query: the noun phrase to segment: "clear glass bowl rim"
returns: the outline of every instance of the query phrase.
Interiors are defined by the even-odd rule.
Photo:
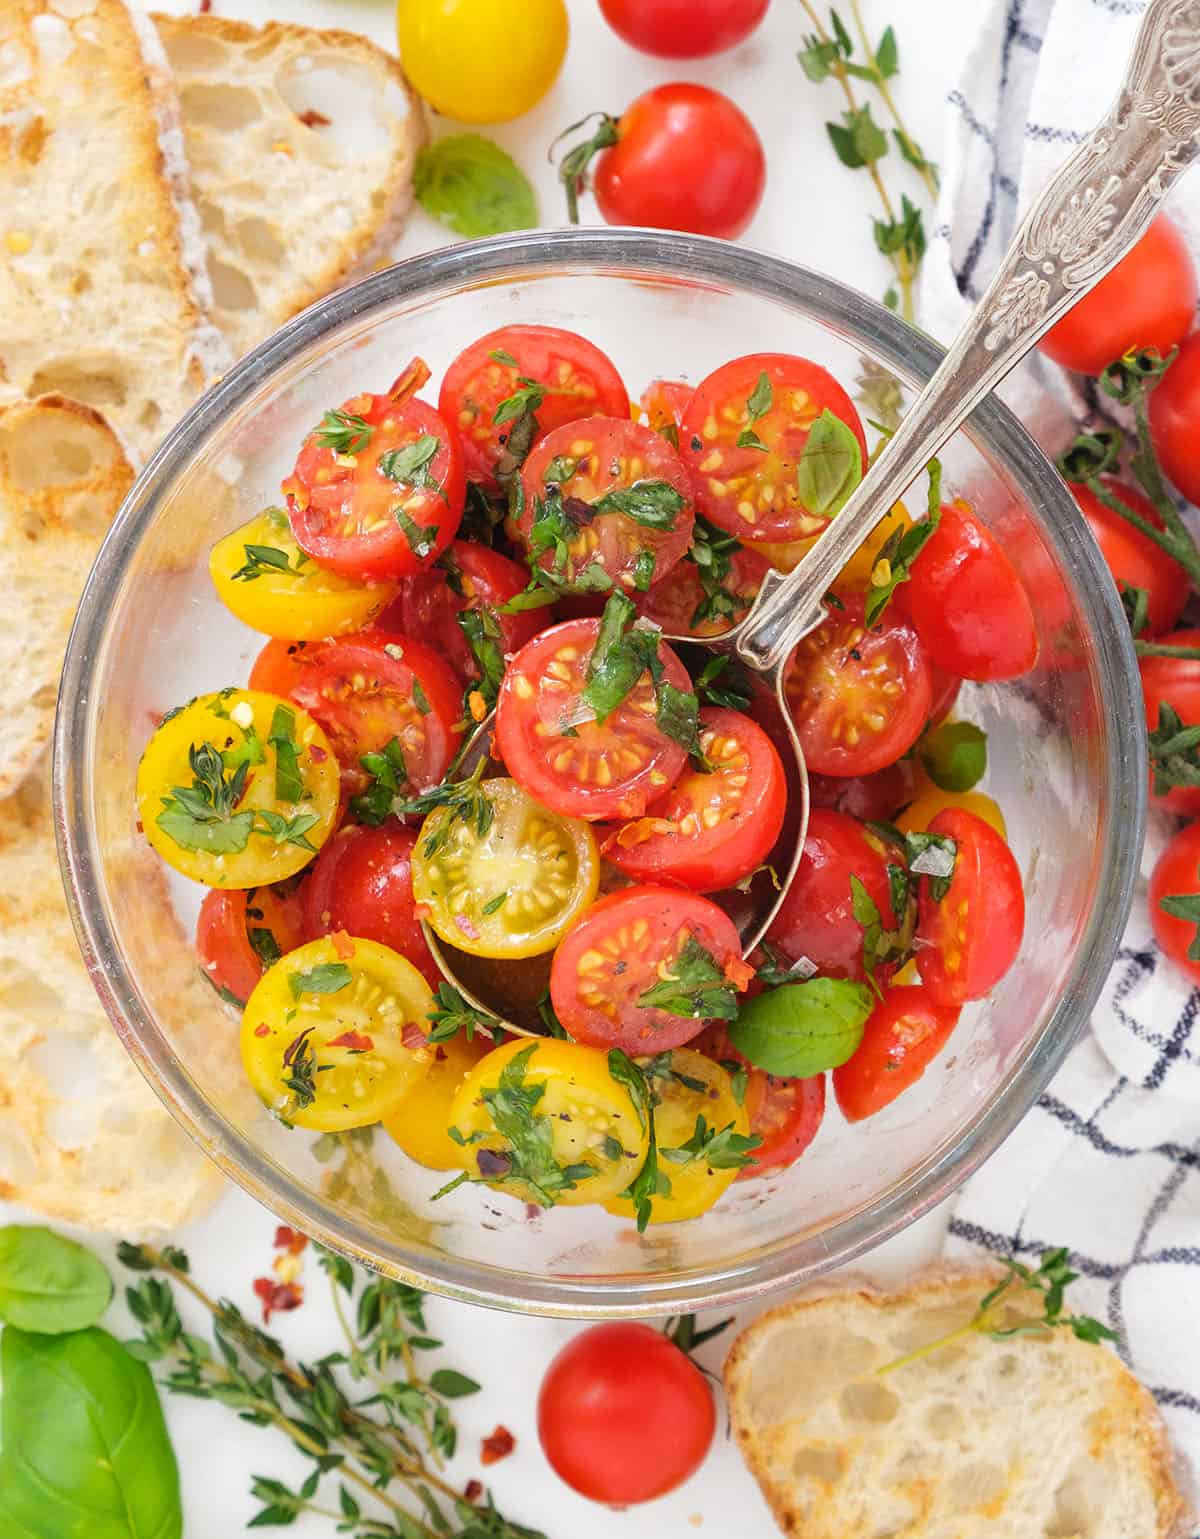
[[[993,396],[968,421],[973,436],[1036,494],[1036,518],[1074,580],[1096,657],[1106,803],[1101,809],[1098,893],[1069,978],[1043,1032],[1011,1066],[1001,1087],[954,1144],[937,1152],[880,1199],[822,1231],[798,1238],[759,1260],[651,1279],[632,1273],[607,1279],[534,1277],[444,1256],[415,1259],[402,1243],[381,1244],[372,1232],[266,1161],[251,1141],[225,1122],[159,1043],[126,970],[103,899],[93,805],[95,724],[100,705],[91,695],[92,660],[103,654],[108,618],[125,572],[175,477],[247,397],[314,343],[341,327],[443,287],[532,278],[583,269],[624,278],[659,276],[735,289],[800,309],[871,353],[909,383],[924,384],[944,355],[941,348],[871,299],[822,274],[771,255],[717,240],[657,231],[604,228],[523,232],[437,249],[382,270],[304,311],[238,363],[180,421],[136,480],[99,554],[79,605],[64,664],[54,739],[53,797],[59,852],[70,911],[90,976],[119,1037],[167,1108],[224,1172],[278,1216],[314,1238],[390,1275],[468,1303],[553,1316],[604,1318],[635,1317],[721,1307],[810,1279],[880,1244],[942,1201],[992,1154],[1039,1097],[1085,1025],[1117,946],[1131,902],[1142,842],[1147,791],[1145,734],[1135,653],[1110,575],[1064,484],[1014,415]]]

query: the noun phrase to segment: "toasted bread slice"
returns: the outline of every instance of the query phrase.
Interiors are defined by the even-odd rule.
[[[968,1272],[930,1271],[899,1293],[883,1293],[858,1282],[806,1294],[756,1320],[737,1340],[726,1363],[725,1379],[734,1430],[743,1454],[784,1532],[796,1539],[1177,1539],[1184,1513],[1172,1476],[1165,1432],[1153,1400],[1110,1350],[1078,1341],[1066,1329],[998,1341],[974,1333],[882,1378],[875,1370],[967,1323],[997,1274],[978,1269]],[[1013,1308],[1026,1316],[1039,1312],[1017,1293]]]
[[[0,399],[60,392],[103,410],[134,455],[145,458],[226,360],[228,349],[204,312],[208,285],[198,221],[190,204],[176,100],[155,29],[116,0],[6,0],[0,11],[0,341]]]
[[[273,22],[261,28],[215,15],[155,18],[178,86],[193,189],[203,225],[217,322],[240,355],[294,314],[381,258],[393,242],[411,205],[413,161],[425,134],[423,117],[396,59],[360,35]]]

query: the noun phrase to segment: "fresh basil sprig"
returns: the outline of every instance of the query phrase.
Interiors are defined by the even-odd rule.
[[[443,137],[418,152],[413,172],[414,194],[424,210],[465,238],[477,238],[537,226],[538,214],[536,199],[528,179],[504,149],[478,134],[468,133]]]
[[[867,985],[844,979],[814,978],[768,990],[743,1003],[735,1021],[727,1028],[733,1045],[754,1065],[780,1077],[808,1077],[843,1064],[858,1050],[866,1024],[876,1000]]]
[[[41,1334],[51,1335],[80,1330],[95,1324],[105,1312],[112,1295],[112,1282],[105,1268],[89,1249],[42,1226],[13,1225],[0,1227],[0,1317],[10,1325]]]
[[[830,518],[838,512],[862,479],[862,451],[857,436],[841,418],[826,408],[812,425],[797,465],[797,486],[800,502],[807,511],[818,516]]]

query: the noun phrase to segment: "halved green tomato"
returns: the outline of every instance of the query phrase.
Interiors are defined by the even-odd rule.
[[[391,1113],[423,1080],[433,1064],[435,1051],[424,1042],[434,996],[416,967],[386,946],[339,932],[296,949],[271,967],[256,986],[242,1015],[241,1046],[244,1067],[252,1086],[269,1109],[287,1123],[319,1131],[337,1131],[373,1124]]]
[[[541,1206],[606,1203],[629,1185],[644,1162],[649,1138],[627,1089],[612,1077],[605,1051],[561,1041],[515,1039],[488,1053],[465,1078],[451,1103],[453,1138],[461,1145],[463,1169],[473,1178]]]
[[[395,595],[397,583],[358,583],[319,565],[297,545],[285,511],[271,507],[216,543],[209,556],[209,571],[218,596],[234,615],[255,630],[283,640],[321,639],[356,631],[366,626]]]
[[[655,1100],[655,1122],[660,1192],[650,1198],[652,1225],[696,1218],[714,1205],[749,1161],[745,1144],[750,1128],[748,1110],[735,1096],[733,1079],[725,1069],[697,1051],[682,1048],[639,1061]],[[628,1197],[615,1196],[605,1204],[609,1213],[635,1218],[635,1206]]]
[[[198,697],[163,720],[144,751],[138,768],[136,794],[138,814],[147,839],[166,862],[187,877],[217,888],[252,888],[278,882],[303,868],[316,854],[334,829],[338,813],[340,772],[332,747],[317,723],[295,703],[258,691],[228,689]]]
[[[418,908],[438,937],[461,950],[483,957],[518,959],[550,952],[597,896],[600,855],[589,824],[548,810],[510,778],[484,780],[469,805],[437,808],[427,816],[412,855],[413,891]]]

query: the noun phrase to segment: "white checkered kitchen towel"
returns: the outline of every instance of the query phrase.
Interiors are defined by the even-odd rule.
[[[1081,1276],[1074,1303],[1120,1331],[1122,1355],[1155,1395],[1200,1487],[1200,998],[1160,956],[1150,935],[1143,880],[1126,935],[1085,1040],[1036,1107],[956,1201],[947,1248],[958,1255],[978,1247],[1034,1259],[1044,1247],[1066,1245]],[[922,323],[932,335],[949,340],[988,280],[1030,198],[1103,113],[1115,94],[1143,9],[1142,0],[976,0],[981,10],[980,30],[949,103],[941,201],[935,217],[922,299]],[[1096,398],[1066,389],[1061,372],[1037,362],[1008,388],[1051,451],[1061,447]],[[1200,257],[1200,174],[1197,169],[1177,192],[1170,208]],[[1144,871],[1169,830],[1157,822],[1151,831]]]

